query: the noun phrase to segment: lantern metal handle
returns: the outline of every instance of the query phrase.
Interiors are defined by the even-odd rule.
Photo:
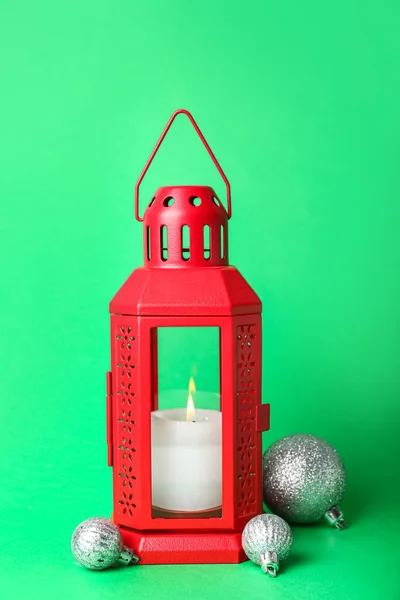
[[[231,207],[231,199],[230,184],[219,163],[190,112],[184,109],[179,109],[173,113],[150,156],[135,186],[135,219],[142,222],[144,218],[139,216],[139,187],[146,173],[167,133],[178,114],[185,114],[189,119],[208,152],[220,174],[226,186],[227,200],[227,211],[228,219],[230,219],[232,214]]]

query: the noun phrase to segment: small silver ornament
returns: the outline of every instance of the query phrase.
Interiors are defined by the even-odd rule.
[[[291,551],[293,539],[291,530],[287,523],[280,517],[272,514],[260,514],[249,521],[243,530],[242,539],[242,544],[244,551],[249,559],[254,563],[260,566],[264,572],[273,577],[276,577],[279,567],[279,561],[287,558]]]
[[[308,434],[296,434],[281,439],[276,442],[263,454],[263,493],[264,501],[268,508],[292,523],[310,523],[316,521],[322,517],[331,525],[341,529],[347,526],[342,513],[337,505],[342,498],[344,492],[346,479],[344,466],[338,453],[329,443],[322,439]]]
[[[130,549],[124,546],[121,534],[117,526],[110,520],[103,518],[91,518],[82,522],[75,530],[72,536],[71,545],[72,552],[76,560],[85,567],[91,570],[102,570],[107,568],[117,562],[127,565],[132,563],[136,564],[139,560]]]

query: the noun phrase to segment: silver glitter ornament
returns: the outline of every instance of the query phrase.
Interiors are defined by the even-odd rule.
[[[127,565],[132,563],[136,564],[139,560],[130,549],[124,546],[121,534],[117,526],[110,520],[103,518],[91,518],[82,522],[75,530],[72,536],[71,545],[72,552],[76,560],[85,567],[91,570],[102,570],[107,568],[117,562]]]
[[[276,577],[279,567],[279,561],[287,558],[291,551],[293,539],[291,530],[287,523],[280,517],[272,514],[260,514],[249,521],[243,530],[242,539],[242,544],[244,551],[249,559],[254,563],[260,566],[264,572],[273,577]]]
[[[265,504],[273,511],[292,523],[310,523],[316,521],[324,516],[326,521],[339,529],[346,527],[342,512],[337,505],[342,498],[345,487],[345,469],[339,454],[329,443],[322,439],[308,434],[297,434],[283,438],[276,442],[263,454],[263,495]]]

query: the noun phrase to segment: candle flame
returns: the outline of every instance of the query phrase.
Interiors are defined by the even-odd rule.
[[[189,381],[189,393],[192,394],[196,392],[196,389],[194,379],[192,376]]]
[[[186,417],[186,421],[191,421],[195,420],[195,416],[196,416],[194,403],[192,394],[196,392],[196,389],[193,377],[191,377],[189,383],[189,387],[187,404]]]

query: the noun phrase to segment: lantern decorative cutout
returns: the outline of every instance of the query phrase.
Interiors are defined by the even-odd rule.
[[[125,545],[132,548],[140,558],[140,564],[205,563],[236,563],[246,560],[241,543],[242,532],[247,522],[262,511],[262,455],[261,432],[269,429],[269,404],[261,404],[261,301],[236,268],[228,264],[228,221],[231,215],[230,184],[191,114],[185,110],[178,110],[171,117],[136,184],[135,195],[135,217],[143,222],[144,265],[133,272],[110,303],[111,323],[111,371],[107,373],[107,426],[108,462],[113,468],[113,519],[121,531]],[[161,328],[218,328],[220,389],[215,391],[219,401],[218,410],[202,410],[193,407],[159,410],[158,341]],[[165,186],[158,189],[142,217],[139,213],[139,185],[176,116],[181,113],[188,117],[225,182],[227,194],[227,211],[210,186]],[[191,469],[181,467],[190,460]],[[206,242],[205,230],[209,233],[209,246]]]

